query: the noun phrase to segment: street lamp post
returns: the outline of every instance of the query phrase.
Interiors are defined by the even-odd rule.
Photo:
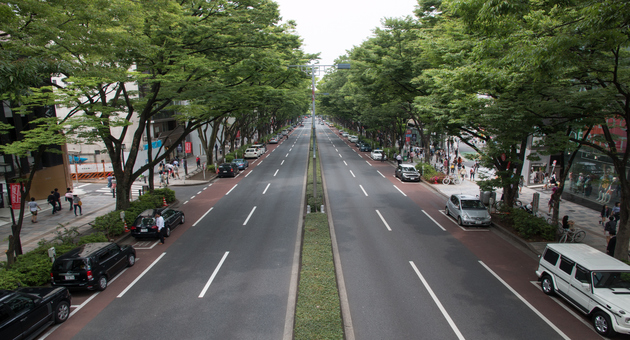
[[[338,69],[350,69],[350,64],[346,64],[326,65],[312,64],[308,65],[290,65],[287,67],[293,67],[298,68],[302,71],[307,72],[310,70],[312,81],[312,125],[313,145],[312,149],[313,155],[313,197],[317,197],[316,180],[316,137],[315,128],[316,130],[315,117],[316,113],[315,108],[315,73],[321,70],[326,70],[335,67]]]

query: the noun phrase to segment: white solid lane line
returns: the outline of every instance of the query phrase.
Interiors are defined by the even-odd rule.
[[[277,169],[273,176],[275,177],[277,174],[279,170],[280,169]]]
[[[434,301],[434,302],[438,307],[447,321],[458,338],[458,339],[463,340],[465,339],[454,322],[437,297],[427,282],[418,269],[413,261],[409,261],[409,262],[413,269],[416,273]]]
[[[262,194],[264,195],[268,189],[270,185],[270,183],[269,183],[264,190]]]
[[[151,269],[154,265],[166,255],[166,252],[164,252],[150,265],[132,282],[116,297],[120,298],[130,289]]]
[[[403,196],[407,197],[407,195],[395,185],[393,185]]]
[[[381,172],[377,170],[377,174],[378,173],[384,178],[386,178]]]
[[[349,170],[352,176],[356,178],[356,177],[352,171],[353,170]]]
[[[378,209],[377,211],[376,209],[376,212],[379,216],[384,224],[388,230],[388,231],[392,231],[392,230],[381,214]]]
[[[197,220],[192,226],[193,227],[197,225],[205,216],[213,210],[213,207],[211,207],[208,211]]]
[[[426,212],[427,211],[422,210],[423,213],[430,219],[439,227],[444,231],[445,231],[447,230],[443,227]]]
[[[199,295],[198,298],[203,298],[217,274],[228,255],[230,251],[226,251],[224,255],[215,269],[212,274],[208,281]]]
[[[367,192],[366,192],[362,186],[363,185],[359,185],[361,189],[365,195],[366,196],[368,196]]]
[[[252,210],[244,222],[243,225],[246,225],[256,209],[256,206],[254,206]]]
[[[570,340],[570,338],[566,335],[549,320],[543,315],[533,306],[519,294],[484,263],[482,261],[478,261],[482,266],[507,288],[519,299],[536,314],[553,329],[564,339]]]
[[[235,184],[234,187],[229,190],[225,195],[229,195],[232,191],[233,190],[237,187],[238,184]]]

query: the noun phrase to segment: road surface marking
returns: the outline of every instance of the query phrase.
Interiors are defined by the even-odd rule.
[[[196,196],[197,195],[192,195],[194,196],[191,196],[190,200],[191,198],[191,200],[195,198]]]
[[[289,152],[292,151],[292,148],[290,148]]]
[[[519,294],[510,286],[493,271],[484,263],[482,261],[478,261],[481,265],[509,290],[528,307],[536,314],[553,329],[564,339],[570,340],[570,338],[566,335],[549,320],[543,315],[533,306]]]
[[[186,201],[182,204],[186,204],[190,201]]]
[[[386,178],[386,176],[384,176],[381,172],[377,170],[378,175],[379,174],[384,178]]]
[[[233,187],[225,194],[228,195],[233,191],[231,190],[234,190],[237,186],[239,184],[235,184],[234,187]]]
[[[352,176],[356,178],[356,177],[352,171],[353,170],[349,170]]]
[[[268,184],[264,190],[262,194],[264,195],[269,187],[270,185],[270,183],[268,183]]]
[[[246,225],[256,209],[256,206],[254,206],[252,210],[244,222],[243,225]]]
[[[434,301],[451,327],[454,332],[460,340],[464,340],[465,339],[454,322],[449,315],[427,282],[418,269],[413,261],[409,261],[409,262],[413,269],[416,273]]]
[[[362,186],[363,185],[359,185],[361,189],[365,195],[365,196],[369,196],[368,195]]]
[[[258,164],[259,167],[261,163],[262,164],[263,161],[261,160]]]
[[[337,148],[335,148],[336,152],[339,152]]]
[[[422,210],[423,213],[430,219],[439,227],[444,231],[445,231],[447,230],[443,227],[426,212],[427,211]]]
[[[206,191],[204,190],[208,189],[209,185],[208,187],[204,187],[203,190]]]
[[[245,178],[249,176],[253,171],[254,170],[250,170],[247,174],[247,175],[244,176]]]
[[[342,156],[343,155],[339,154],[340,158],[342,158]]]
[[[372,166],[369,162],[370,161],[366,160],[366,162],[369,166],[373,167]]]
[[[202,191],[200,191],[196,194],[198,195],[202,193]]]
[[[346,166],[348,165],[345,160],[343,161]]]
[[[395,185],[393,185],[403,196],[407,197],[407,195]]]
[[[279,171],[279,169],[277,169],[273,176],[275,177]]]
[[[288,157],[289,153],[288,153],[284,156],[287,157]]]
[[[226,251],[224,255],[212,274],[210,278],[199,295],[198,298],[203,298],[208,289],[213,281],[222,265],[227,257],[230,251]]]
[[[150,265],[132,282],[116,297],[120,298],[138,282],[154,265],[166,255],[166,252],[164,252]]]
[[[211,207],[208,211],[195,222],[192,226],[193,227],[197,225],[205,216],[213,210],[213,207]]]
[[[379,216],[384,224],[388,230],[388,231],[392,231],[392,230],[381,214],[378,209],[377,211],[376,209],[376,212]]]

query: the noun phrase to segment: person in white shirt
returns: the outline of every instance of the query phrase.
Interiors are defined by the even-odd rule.
[[[31,197],[31,201],[29,202],[28,203],[29,208],[32,215],[32,223],[37,223],[37,215],[38,209],[41,210],[41,208],[35,200],[35,198],[33,197]]]
[[[156,225],[158,229],[158,236],[160,240],[160,244],[164,244],[164,220],[160,212],[156,212],[155,217],[156,215]]]

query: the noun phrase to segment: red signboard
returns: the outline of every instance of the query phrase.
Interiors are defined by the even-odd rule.
[[[17,210],[20,209],[21,194],[20,185],[19,183],[10,183],[10,201],[13,209]]]
[[[185,142],[185,153],[192,153],[192,142]]]

